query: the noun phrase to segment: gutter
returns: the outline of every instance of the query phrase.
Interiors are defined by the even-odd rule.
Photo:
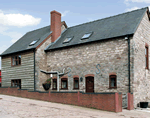
[[[57,44],[56,42],[52,45],[48,45],[50,46],[46,48],[45,51],[46,52],[57,50],[61,49],[62,48],[67,48],[72,47],[78,45],[82,45],[91,43],[105,40],[109,40],[118,38],[122,38],[128,36],[128,35],[132,35],[135,33],[129,33],[131,34],[127,34],[120,36],[118,36],[107,38],[98,39],[93,41],[79,42],[81,43],[77,42],[73,44],[64,45],[63,47],[63,45],[59,46],[55,45],[57,46],[54,45]],[[53,46],[52,47],[52,48],[49,47]]]

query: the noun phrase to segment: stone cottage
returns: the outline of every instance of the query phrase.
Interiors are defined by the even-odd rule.
[[[51,22],[50,26],[47,26],[27,33],[5,51],[1,54],[2,60],[2,87],[7,86],[18,86],[22,89],[37,90],[44,91],[42,84],[48,78],[52,77],[52,84],[50,90],[53,91],[59,90],[60,91],[80,91],[88,93],[97,92],[123,92],[123,106],[126,107],[126,93],[133,93],[134,97],[134,107],[136,107],[139,102],[144,101],[150,101],[150,92],[149,61],[150,29],[150,23],[149,8],[144,8],[129,12],[106,18],[82,24],[71,27],[67,27],[66,23],[61,21],[61,14],[56,11],[51,11]],[[58,73],[63,73],[62,75],[58,76]]]

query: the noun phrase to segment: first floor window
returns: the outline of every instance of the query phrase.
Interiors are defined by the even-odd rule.
[[[21,90],[21,79],[17,79],[15,80],[11,80],[11,86],[14,87],[19,87]]]
[[[117,84],[116,75],[110,75],[109,80],[109,88],[117,88]]]
[[[53,90],[57,90],[57,79],[53,79]]]
[[[61,89],[68,89],[68,82],[67,78],[62,78],[61,81]]]
[[[12,66],[21,65],[21,55],[16,55],[18,56],[13,56],[12,59]]]
[[[79,89],[79,78],[74,78],[74,89]]]

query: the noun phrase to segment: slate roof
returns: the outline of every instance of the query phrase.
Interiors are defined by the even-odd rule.
[[[61,35],[55,42],[50,44],[45,50],[46,51],[57,49],[65,47],[70,46],[96,41],[123,36],[127,35],[134,34],[144,14],[148,8],[148,7],[125,13],[110,17],[98,20],[91,22],[86,23],[71,27],[66,29]],[[46,37],[50,35],[50,26],[47,26],[42,28],[28,32],[0,55],[1,56],[2,56],[15,53],[18,52],[30,50],[35,49]],[[87,39],[81,40],[82,36],[86,33],[90,33],[88,32],[92,32],[92,35]],[[68,37],[73,37],[71,41],[68,43],[63,43],[63,41]],[[35,40],[37,40],[39,41],[35,44],[31,46],[29,46],[30,43]],[[61,22],[65,24],[66,26],[65,22]]]
[[[112,38],[129,35],[134,34],[144,15],[148,8],[146,8],[148,7],[144,8],[129,12],[106,18],[98,20],[91,22],[86,23],[68,28],[67,29],[64,33],[62,33],[61,37],[56,41],[52,44],[48,45],[50,46],[46,48],[45,51],[57,49],[65,47],[70,46],[96,41]],[[86,33],[90,33],[88,32],[93,32],[93,34],[87,39],[81,40],[82,36]],[[73,39],[68,43],[63,43],[63,41],[68,37],[73,37]]]
[[[22,37],[11,46],[1,54],[1,56],[14,53],[23,51],[28,50],[34,49],[46,38],[50,35],[50,26],[48,26],[35,30],[28,32]],[[38,40],[38,42],[31,46],[28,45],[33,41],[35,40]]]

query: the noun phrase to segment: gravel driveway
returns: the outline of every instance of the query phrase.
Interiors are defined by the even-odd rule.
[[[123,110],[123,112],[117,113],[104,111],[93,109],[88,108],[62,104],[47,102],[42,101],[34,100],[23,98],[16,97],[4,95],[0,95],[0,118],[150,118],[150,111],[149,113],[146,109],[145,111],[139,110],[133,110],[129,111],[127,110]]]

